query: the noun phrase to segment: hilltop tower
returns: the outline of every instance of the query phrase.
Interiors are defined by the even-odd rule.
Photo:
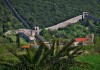
[[[83,12],[82,17],[82,21],[87,15],[88,17],[88,12]]]
[[[35,26],[36,33],[39,34],[40,30],[38,26]]]

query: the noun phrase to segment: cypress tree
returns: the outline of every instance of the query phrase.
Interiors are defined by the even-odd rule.
[[[3,33],[7,32],[6,31],[5,27],[5,23],[2,24]]]
[[[20,41],[19,34],[16,34],[16,42],[19,48],[20,44]]]

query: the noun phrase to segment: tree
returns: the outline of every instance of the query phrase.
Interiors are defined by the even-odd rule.
[[[100,36],[95,36],[94,45],[94,50],[95,52],[100,53]]]
[[[19,34],[16,34],[16,42],[18,46],[19,48],[20,46],[20,39]]]
[[[5,26],[5,23],[2,23],[3,34],[4,33],[6,32]]]

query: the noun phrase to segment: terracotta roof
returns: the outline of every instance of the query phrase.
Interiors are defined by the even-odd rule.
[[[21,48],[27,49],[31,47],[29,46],[22,46]]]
[[[30,45],[20,47],[26,49],[27,49],[33,46],[34,46],[34,44],[30,44]]]
[[[88,40],[88,38],[75,38],[75,41],[78,42],[83,42]]]

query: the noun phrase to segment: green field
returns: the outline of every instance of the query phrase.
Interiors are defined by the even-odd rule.
[[[70,70],[99,70],[100,68],[100,55],[98,54],[87,54],[89,55],[84,55],[77,57],[77,60],[83,62],[85,62],[92,65],[92,68],[90,65],[88,68],[84,68],[74,67]]]

